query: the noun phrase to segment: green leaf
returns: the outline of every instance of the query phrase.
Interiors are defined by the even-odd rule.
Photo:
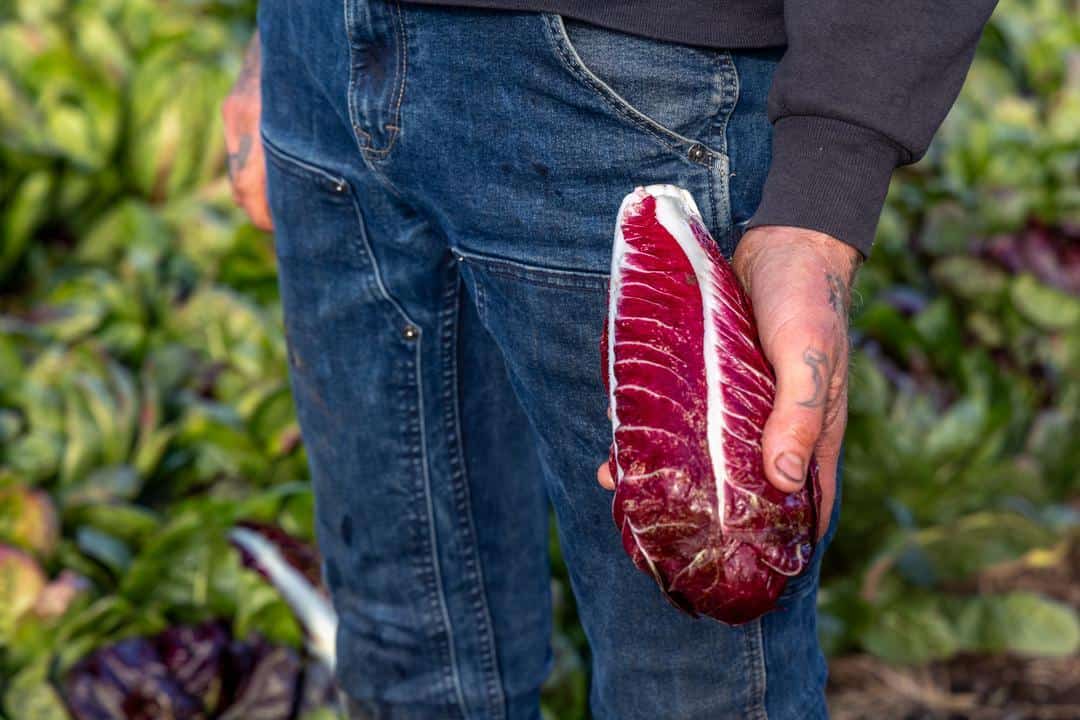
[[[111,535],[91,527],[79,527],[76,533],[76,542],[80,550],[86,555],[98,561],[108,568],[118,577],[122,577],[132,562],[131,553],[126,544]]]
[[[107,533],[130,546],[138,546],[161,527],[161,518],[154,512],[146,508],[132,504],[96,502],[74,508],[65,513],[66,521],[74,525],[85,526]]]
[[[908,575],[909,579],[920,584],[932,584],[944,581],[959,581],[993,565],[1017,559],[1030,550],[1052,546],[1058,539],[1054,532],[1018,513],[996,512],[977,512],[946,525],[936,526],[913,533],[897,545],[895,549],[882,555],[878,562],[887,566],[895,562]]]
[[[958,640],[947,618],[935,603],[921,598],[881,609],[862,633],[860,640],[868,651],[890,662],[901,664],[919,664],[948,657],[958,650]]]
[[[58,693],[48,680],[48,663],[45,658],[38,662],[25,668],[11,679],[4,696],[4,710],[10,717],[28,720],[69,720],[70,717]]]
[[[966,398],[951,406],[941,419],[928,431],[925,448],[927,456],[939,462],[945,462],[974,449],[979,442],[985,429],[988,408],[985,403],[976,398]]]
[[[1074,655],[1080,648],[1080,624],[1075,610],[1063,604],[1029,593],[1014,593],[1004,597],[1001,620],[996,626],[1006,634],[1005,647],[1014,652],[1034,655],[1065,656]]]
[[[1004,595],[992,595],[971,599],[959,614],[957,625],[967,642],[968,650],[979,652],[997,652],[1008,651],[1024,655],[1064,657],[1074,655],[1080,648],[1080,621],[1074,608],[1030,592],[1014,592]]]
[[[43,170],[30,175],[22,181],[9,203],[5,213],[0,216],[0,280],[2,280],[21,258],[36,228],[49,214],[48,196],[52,188],[53,180],[51,175]]]
[[[75,506],[96,503],[107,503],[117,500],[130,500],[137,496],[142,486],[142,480],[132,467],[127,465],[118,465],[99,468],[89,473],[82,479],[65,486],[61,492],[61,501],[64,506]]]
[[[1010,288],[1010,296],[1013,304],[1022,315],[1037,326],[1048,331],[1063,330],[1080,325],[1080,299],[1039,283],[1032,274],[1024,273],[1014,278]]]
[[[974,302],[985,308],[990,308],[994,306],[996,298],[1004,293],[1008,285],[1008,275],[997,267],[983,260],[965,255],[956,255],[939,260],[932,268],[932,275],[945,289],[961,298]]]

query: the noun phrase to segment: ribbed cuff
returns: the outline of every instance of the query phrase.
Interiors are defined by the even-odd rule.
[[[786,116],[774,123],[771,167],[764,186],[761,202],[747,226],[780,225],[807,228],[826,233],[858,249],[864,256],[869,255],[892,173],[901,160],[900,149],[885,136],[857,125],[829,118],[809,116]]]

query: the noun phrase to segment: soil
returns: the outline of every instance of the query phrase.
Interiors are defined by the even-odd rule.
[[[829,704],[833,720],[1080,720],[1080,657],[1050,658],[1029,658],[1006,655],[966,655],[916,668],[895,667],[866,654],[835,658],[830,664]],[[1046,567],[1035,567],[1022,562],[998,566],[984,573],[962,590],[991,593],[1019,590],[1037,592],[1080,609],[1080,542],[1071,542],[1062,561]]]
[[[830,709],[833,720],[1080,720],[1080,658],[1033,659],[1004,656],[959,656],[947,662],[916,668],[897,668],[869,656],[852,656],[835,659],[830,665]]]

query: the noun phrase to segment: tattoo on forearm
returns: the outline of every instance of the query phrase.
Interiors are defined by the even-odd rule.
[[[820,407],[826,403],[828,388],[828,380],[831,376],[828,356],[823,352],[810,348],[805,348],[803,355],[803,361],[810,369],[814,386],[814,390],[811,398],[797,403],[802,406],[812,408]]]
[[[227,168],[230,178],[236,178],[244,168],[248,160],[252,146],[252,138],[250,134],[243,134],[238,140],[238,146],[236,151],[228,153],[227,158]]]

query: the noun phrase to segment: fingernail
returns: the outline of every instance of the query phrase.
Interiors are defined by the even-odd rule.
[[[792,482],[801,485],[805,479],[805,467],[802,459],[793,453],[789,452],[784,452],[776,459],[775,464],[776,469],[786,478]]]

